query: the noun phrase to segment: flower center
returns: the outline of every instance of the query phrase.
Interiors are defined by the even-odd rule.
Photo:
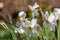
[[[22,18],[18,17],[18,21],[21,22],[22,22]]]
[[[32,26],[29,26],[29,30],[32,30],[33,29]]]
[[[47,18],[46,23],[49,24],[50,22],[49,18],[48,20]]]

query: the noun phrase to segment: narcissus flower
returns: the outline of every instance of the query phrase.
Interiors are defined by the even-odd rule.
[[[27,14],[23,11],[21,12],[19,12],[18,17],[18,21],[21,22],[25,19],[26,15]]]
[[[26,14],[25,12],[19,12],[18,17],[18,22],[17,20],[16,26],[18,27],[17,32],[22,33],[25,31],[25,27],[24,29],[25,25],[24,20],[25,20]],[[16,33],[16,30],[15,31]]]
[[[51,29],[49,30],[54,30],[56,25],[57,25],[56,20],[57,22],[56,17],[52,12],[49,16],[49,14],[47,10],[45,14],[44,17],[45,15],[45,21],[44,19],[43,26],[45,27],[49,27]]]
[[[36,1],[35,3],[32,7],[31,5],[28,6],[32,12],[32,18],[37,17],[38,13],[38,10],[36,8],[40,7],[39,6]]]
[[[39,34],[36,29],[38,27],[36,26],[37,22],[36,19],[32,19],[31,22],[32,23],[28,25],[28,35],[29,37],[34,36],[39,36]]]
[[[35,3],[32,7],[31,5],[28,6],[32,11],[39,7],[39,6],[36,1]]]

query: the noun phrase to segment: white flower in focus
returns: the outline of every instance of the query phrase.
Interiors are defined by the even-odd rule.
[[[46,19],[43,23],[44,28],[45,27],[49,27],[51,29],[49,30],[54,30],[56,25],[57,25],[56,21],[56,17],[52,12],[49,17],[48,13],[45,14],[45,19]]]

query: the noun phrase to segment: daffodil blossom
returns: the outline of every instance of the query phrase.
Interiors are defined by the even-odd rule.
[[[34,35],[35,36],[39,36],[39,34],[36,29],[36,25],[37,23],[36,19],[32,19],[31,22],[28,22],[28,36],[30,37]]]
[[[51,29],[49,30],[54,30],[56,25],[57,25],[56,21],[56,17],[52,12],[49,16],[49,13],[47,11],[45,15],[44,15],[46,20],[44,20],[43,25],[45,27],[49,27]]]
[[[31,9],[32,13],[32,18],[36,17],[38,14],[38,10],[36,8],[40,7],[39,6],[36,1],[35,4],[33,6],[29,5],[28,7]]]
[[[19,18],[16,24],[16,26],[19,28],[17,30],[15,30],[15,33],[16,31],[20,33],[23,33],[25,31],[25,23],[24,23],[24,19],[25,19],[26,13],[25,12],[19,12],[18,16],[19,16]],[[22,22],[21,20],[23,20]],[[21,19],[22,18],[22,19]],[[20,21],[21,21],[21,22]],[[19,32],[20,31],[20,32]]]

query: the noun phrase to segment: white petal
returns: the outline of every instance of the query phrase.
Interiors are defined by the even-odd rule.
[[[25,31],[26,30],[20,29],[20,33],[24,33]]]
[[[37,30],[33,29],[32,32],[35,36],[39,36],[39,32],[38,34]]]
[[[43,25],[43,27],[48,27],[49,23],[48,25],[44,20]]]
[[[51,22],[49,26],[50,30],[54,30],[55,28],[55,24],[54,26]]]
[[[26,18],[24,22],[26,26],[32,25],[30,24],[32,23],[28,20]]]
[[[44,15],[47,20],[49,16],[49,15],[48,11],[46,11],[45,15]]]
[[[60,14],[60,8],[54,8],[54,12],[56,12],[56,13]]]
[[[22,11],[23,12],[19,12],[18,16],[22,18],[25,18],[26,17],[26,13]]]
[[[27,6],[32,10],[33,10],[33,7],[31,5]]]
[[[36,1],[34,5],[33,4],[33,9],[35,9],[39,7],[39,6]]]
[[[55,15],[51,14],[49,17],[50,22],[53,22],[55,19],[56,21],[56,19]]]
[[[25,30],[21,27],[16,30],[21,34],[25,32]]]
[[[29,37],[34,36],[39,36],[39,34],[34,28],[31,32],[29,29],[28,34]]]
[[[39,10],[35,9],[32,14],[32,18],[35,18],[33,17],[38,16],[38,11]]]
[[[15,30],[15,33],[17,33],[17,30]]]
[[[32,26],[33,28],[37,23],[37,19],[33,19],[31,20]]]
[[[21,24],[19,21],[17,21],[16,26],[18,27],[22,26],[22,22]]]

